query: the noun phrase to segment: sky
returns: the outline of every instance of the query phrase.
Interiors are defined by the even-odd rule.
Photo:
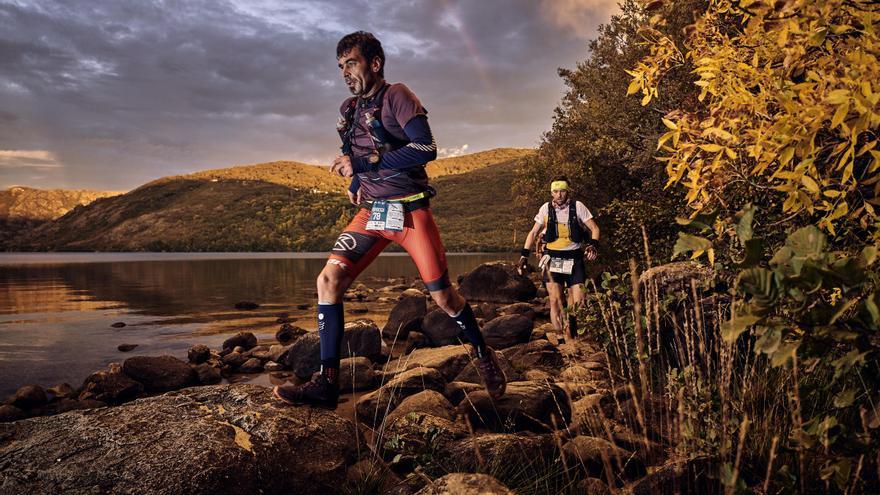
[[[618,8],[614,0],[240,0],[113,0],[18,1],[0,0],[0,189],[16,186],[124,191],[160,177],[213,168],[281,160],[327,165],[340,148],[335,126],[341,102],[349,95],[336,64],[335,49],[339,37],[356,30],[372,31],[382,43],[386,54],[386,80],[409,85],[425,106],[442,157],[500,147],[535,147],[552,123],[553,111],[565,90],[556,70],[571,67],[588,56],[587,42]]]

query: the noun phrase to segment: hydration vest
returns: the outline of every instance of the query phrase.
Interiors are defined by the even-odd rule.
[[[577,218],[576,207],[576,201],[569,199],[569,210],[568,221],[569,239],[574,243],[581,243],[584,239],[584,230]],[[547,203],[548,211],[548,219],[546,231],[544,235],[545,242],[549,244],[556,241],[559,237],[555,207],[552,205],[552,201]]]
[[[342,153],[352,157],[352,143],[356,127],[360,124],[354,120],[359,105],[362,109],[373,109],[370,114],[372,118],[367,121],[367,129],[380,156],[386,152],[392,151],[407,145],[409,141],[398,139],[386,130],[382,122],[382,110],[386,102],[386,93],[391,84],[385,83],[381,89],[367,102],[361,101],[359,97],[351,97],[346,103],[346,109],[343,116],[345,125],[337,129],[342,141]]]

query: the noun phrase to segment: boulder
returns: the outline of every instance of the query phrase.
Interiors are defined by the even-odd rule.
[[[307,330],[300,327],[292,325],[288,323],[284,323],[276,333],[275,337],[278,342],[282,344],[290,344],[296,339],[307,333]]]
[[[510,490],[494,477],[484,474],[456,473],[450,473],[430,483],[415,495],[501,495],[514,494]]]
[[[234,351],[226,355],[221,358],[222,362],[236,368],[242,365],[246,362],[248,358],[241,353]]]
[[[491,433],[477,436],[469,436],[452,444],[443,454],[452,470],[472,472],[476,471],[485,472],[504,472],[506,466],[515,466],[519,470],[530,472],[548,472],[543,466],[549,459],[553,458],[556,445],[551,435],[540,435],[497,433]]]
[[[465,437],[468,433],[466,427],[443,418],[437,417],[425,412],[410,412],[387,423],[384,434],[385,442],[382,446],[382,456],[387,460],[395,459],[396,469],[400,471],[411,471],[415,466],[415,461],[418,456],[430,455],[443,450],[454,441]],[[431,435],[425,434],[430,431]]]
[[[478,366],[479,358],[473,358],[469,364],[455,377],[454,381],[482,384],[483,382]],[[520,377],[519,373],[514,369],[504,353],[498,352],[497,354],[501,367],[504,372],[508,382],[513,381],[518,381]]]
[[[501,349],[522,343],[528,342],[533,328],[533,321],[525,316],[519,315],[507,315],[500,316],[487,323],[482,330],[486,344],[496,349]]]
[[[452,421],[454,420],[454,407],[444,395],[434,390],[424,390],[403,399],[400,403],[391,413],[386,416],[386,422],[390,424],[398,418],[412,412],[422,412],[437,417]]]
[[[350,358],[342,359],[340,363],[339,380],[340,392],[347,393],[355,391],[372,389],[375,385],[376,379],[376,374],[372,366],[372,362],[367,357],[356,357]]]
[[[432,346],[442,346],[456,344],[460,342],[459,336],[462,332],[461,328],[444,310],[437,308],[426,314],[424,318],[421,327],[421,331],[428,339]]]
[[[241,384],[192,388],[148,398],[117,407],[68,412],[59,415],[0,425],[0,458],[4,459],[0,471],[4,493],[148,493],[152,494],[283,493],[319,494],[334,492],[356,454],[354,425],[332,412],[308,407],[281,407],[268,388],[252,385]]]
[[[356,402],[356,412],[363,421],[373,425],[381,423],[387,414],[399,405],[405,398],[425,390],[434,390],[440,392],[445,390],[445,381],[442,375],[435,369],[422,367],[418,367],[399,374],[376,391],[364,395]]]
[[[201,363],[201,364],[194,366],[193,369],[195,371],[198,382],[203,385],[218,384],[222,379],[219,369],[207,363]]]
[[[295,375],[301,379],[308,379],[314,373],[320,369],[320,337],[318,332],[309,332],[298,339],[292,344],[287,352],[286,364],[291,368]]]
[[[401,340],[405,338],[408,332],[417,330],[421,327],[423,319],[427,313],[427,305],[425,296],[420,292],[412,290],[404,293],[389,314],[388,321],[382,330],[382,335],[387,338]]]
[[[473,425],[482,424],[492,431],[499,432],[509,431],[511,427],[516,431],[548,432],[553,430],[555,425],[556,429],[564,428],[571,418],[571,406],[565,393],[560,387],[552,383],[519,381],[507,383],[506,393],[499,399],[493,401],[486,390],[478,390],[470,393],[458,406],[461,413],[469,415]]]
[[[0,405],[0,423],[10,422],[15,421],[26,418],[27,416],[24,411],[14,406],[10,405]]]
[[[460,382],[454,381],[447,384],[444,391],[444,394],[454,406],[458,406],[467,394],[476,390],[479,390],[485,388],[482,384],[466,382]]]
[[[575,464],[585,466],[589,473],[596,477],[603,476],[606,464],[611,468],[614,476],[624,475],[628,480],[646,474],[645,464],[631,452],[615,445],[602,438],[579,435],[563,445],[562,449],[567,458],[570,465]]]
[[[526,277],[518,274],[516,268],[512,263],[504,262],[494,262],[481,265],[465,275],[460,284],[459,291],[467,300],[504,303],[511,303],[531,300],[535,295],[537,290],[533,282]]]
[[[513,346],[504,350],[504,354],[515,368],[522,370],[534,368],[539,368],[555,370],[562,366],[564,361],[563,357],[557,346],[552,344],[546,340],[534,340],[526,343]]]
[[[269,361],[273,361],[277,363],[281,363],[286,362],[287,358],[287,353],[293,344],[283,345],[279,344],[275,344],[270,346],[267,359]]]
[[[239,333],[225,340],[222,345],[222,349],[233,349],[238,346],[244,347],[244,350],[249,350],[257,345],[257,338],[252,332],[240,332]]]
[[[263,371],[263,362],[258,358],[254,357],[249,359],[239,367],[238,371],[242,373],[259,373]]]
[[[45,405],[48,401],[48,399],[45,391],[40,385],[27,385],[19,388],[11,398],[10,405],[14,406],[22,410],[26,410]]]
[[[362,356],[368,358],[373,361],[377,361],[381,357],[382,351],[382,344],[381,333],[378,327],[372,320],[366,319],[358,319],[345,324],[342,342],[342,358]]]
[[[188,364],[172,356],[164,356],[137,356],[127,359],[123,362],[122,369],[125,374],[143,384],[145,392],[164,392],[179,389],[196,383],[196,374]]]
[[[196,344],[191,347],[188,351],[188,361],[193,364],[200,364],[206,362],[210,357],[210,349],[208,346],[201,344]]]
[[[78,395],[80,400],[96,400],[113,404],[133,399],[142,393],[144,389],[144,385],[123,373],[121,364],[112,363],[106,369],[97,371],[86,378],[81,388],[82,392]]]
[[[534,320],[536,316],[536,312],[534,308],[530,303],[524,302],[520,302],[500,307],[497,311],[499,315],[511,315],[518,314]]]
[[[407,354],[411,353],[415,349],[428,347],[430,346],[430,342],[427,337],[427,336],[420,332],[413,331],[409,333],[406,341],[406,345],[404,353]]]
[[[439,371],[445,380],[452,381],[470,361],[470,346],[450,345],[437,348],[431,348],[417,349],[409,354],[389,363],[387,369],[395,373],[408,369],[419,367],[433,368]]]
[[[70,398],[74,398],[77,394],[76,390],[68,383],[61,383],[61,384],[51,387],[45,390],[48,396],[49,394],[50,400],[59,399]]]

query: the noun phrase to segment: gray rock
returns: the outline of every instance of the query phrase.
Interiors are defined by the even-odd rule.
[[[200,364],[206,362],[210,357],[210,349],[208,346],[201,344],[196,344],[191,347],[188,351],[188,361],[193,364]]]
[[[422,332],[433,346],[443,346],[459,343],[459,336],[462,331],[456,322],[442,309],[436,308],[428,313],[424,318],[422,324]]]
[[[164,392],[178,389],[195,384],[196,374],[188,364],[172,356],[137,356],[127,359],[123,362],[122,369],[125,374],[143,384],[145,392]]]
[[[306,407],[281,407],[268,388],[251,385],[224,385],[213,387],[198,387],[141,400],[118,407],[69,412],[59,415],[0,425],[0,458],[4,459],[0,472],[4,493],[148,493],[152,494],[285,493],[321,494],[333,491],[356,455],[355,430],[352,424],[332,412]]]
[[[526,277],[518,274],[514,265],[506,262],[494,262],[481,265],[469,273],[462,279],[459,290],[464,297],[469,300],[505,303],[510,303],[531,300],[535,295],[537,290],[533,282]]]
[[[571,406],[565,393],[560,387],[551,383],[518,381],[520,382],[508,382],[505,394],[497,400],[492,400],[485,390],[479,390],[469,393],[459,405],[459,411],[469,415],[474,425],[482,424],[492,431],[499,432],[507,432],[511,427],[516,431],[548,432],[554,430],[563,428],[571,420]]]
[[[240,332],[239,333],[225,340],[222,345],[223,349],[233,348],[240,346],[247,350],[252,348],[257,345],[257,338],[252,332]]]
[[[11,405],[23,410],[27,410],[45,405],[48,401],[48,399],[44,389],[38,385],[27,385],[19,388],[11,398],[10,405]]]
[[[487,323],[483,329],[483,333],[486,344],[496,349],[501,349],[522,343],[528,342],[533,328],[533,321],[525,316],[519,315],[507,315],[500,316]]]
[[[123,373],[121,364],[112,363],[106,369],[97,371],[86,378],[81,388],[82,392],[78,395],[80,400],[95,400],[110,403],[118,403],[135,398],[143,392],[144,388],[143,384]]]
[[[494,477],[485,474],[453,473],[444,476],[434,481],[418,492],[417,495],[503,495],[514,494],[510,490]]]

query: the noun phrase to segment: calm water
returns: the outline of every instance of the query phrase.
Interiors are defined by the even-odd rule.
[[[198,342],[216,348],[231,334],[242,330],[252,331],[262,340],[271,340],[279,326],[276,320],[283,313],[304,328],[314,329],[313,307],[298,310],[297,305],[315,304],[314,281],[325,262],[326,254],[290,253],[179,254],[175,253],[69,253],[61,254],[0,254],[0,400],[22,385],[32,383],[51,386],[65,381],[77,388],[91,372],[134,355],[171,354],[185,359],[187,348]],[[388,285],[387,279],[404,276],[409,283],[418,275],[414,265],[405,254],[381,255],[358,279],[373,288]],[[487,261],[513,258],[512,254],[447,255],[452,279]],[[393,302],[379,303],[347,303],[346,309],[364,308],[370,312],[366,315],[383,325]],[[256,311],[235,311],[234,303],[245,300],[261,304]],[[116,349],[121,344],[138,344],[136,350],[123,354]],[[114,322],[125,322],[123,329],[110,327]]]

